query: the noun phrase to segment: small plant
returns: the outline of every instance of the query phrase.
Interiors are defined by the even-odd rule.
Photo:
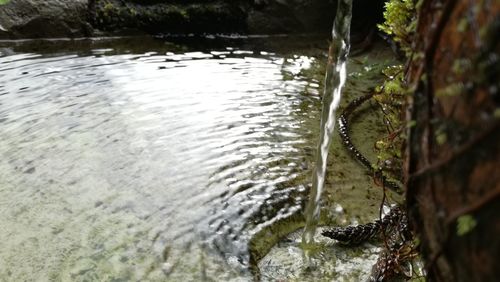
[[[401,148],[405,138],[406,128],[412,125],[408,122],[405,122],[402,114],[407,94],[409,90],[405,80],[405,73],[404,66],[402,64],[387,67],[382,71],[386,78],[382,85],[375,89],[376,94],[374,98],[379,104],[384,114],[384,123],[387,128],[388,135],[375,143],[375,147],[378,159],[377,166],[381,169],[392,172],[395,177],[401,176],[401,169],[402,163]],[[388,0],[385,5],[384,17],[385,21],[377,27],[385,33],[397,43],[407,57],[410,57],[412,50],[411,41],[416,28],[417,12],[419,3],[415,0]],[[413,54],[413,59],[419,55]]]
[[[112,3],[107,3],[103,8],[104,11],[107,12],[114,10],[114,7]]]
[[[376,88],[374,98],[379,104],[384,115],[383,119],[386,126],[388,135],[375,143],[375,147],[377,154],[377,167],[391,173],[393,177],[398,178],[401,176],[401,169],[402,165],[401,154],[401,146],[403,142],[405,129],[407,125],[402,118],[402,111],[407,89],[403,74],[404,72],[402,65],[388,66],[382,71],[386,78],[382,85]]]
[[[385,5],[384,17],[385,21],[384,23],[377,25],[379,29],[392,37],[393,40],[398,43],[407,56],[408,56],[411,50],[411,39],[416,28],[416,5],[415,0],[389,0]]]

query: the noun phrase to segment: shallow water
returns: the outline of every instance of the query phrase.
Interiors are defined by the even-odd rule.
[[[306,194],[318,132],[320,101],[319,93],[323,72],[324,50],[317,48],[325,41],[301,38],[257,41],[208,41],[202,46],[188,42],[172,43],[144,38],[129,38],[111,41],[102,39],[77,42],[0,42],[0,238],[0,280],[128,281],[133,280],[251,280],[249,242],[255,235],[276,222],[301,212]],[[390,60],[390,53],[380,50],[358,60],[350,75],[364,78],[366,83],[350,86],[361,90],[346,95],[354,97],[381,78],[365,67],[383,64]],[[340,189],[358,181],[370,186],[369,178],[355,165],[345,166],[358,179],[335,188]],[[348,221],[373,216],[377,209],[369,214],[343,216]],[[378,135],[380,130],[363,133],[363,138]],[[341,169],[330,172],[337,177],[346,178]],[[377,197],[366,197],[375,204]],[[325,209],[334,205],[326,200]]]

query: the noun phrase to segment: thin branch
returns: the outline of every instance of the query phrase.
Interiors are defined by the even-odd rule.
[[[447,157],[433,163],[419,170],[414,173],[410,174],[409,181],[411,181],[430,173],[435,172],[439,170],[457,158],[476,146],[480,142],[491,134],[495,132],[498,128],[500,126],[500,122],[496,121],[495,122],[485,130],[484,130],[469,141],[460,147],[455,151]]]
[[[500,189],[497,189],[489,193],[485,196],[466,207],[457,210],[450,214],[446,219],[445,223],[448,228],[454,222],[462,215],[474,212],[483,207],[487,204],[500,197]],[[444,239],[440,244],[439,250],[432,255],[428,262],[425,266],[427,273],[433,267],[439,258],[443,254],[444,246],[445,242],[449,241],[451,235],[448,231]]]
[[[439,44],[439,41],[441,37],[445,27],[457,3],[457,0],[448,0],[445,5],[441,16],[436,27],[436,30],[432,36],[431,41],[429,45],[426,49],[425,56],[426,63],[427,63],[431,66],[436,52]]]
[[[500,196],[500,189],[496,189],[481,198],[473,203],[465,207],[459,209],[450,214],[446,220],[446,224],[450,225],[452,223],[456,220],[461,216],[465,214],[471,213],[476,211],[483,207],[487,204],[496,199]]]

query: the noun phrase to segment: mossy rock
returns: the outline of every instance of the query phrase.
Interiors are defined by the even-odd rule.
[[[136,29],[151,33],[220,33],[243,32],[245,28],[245,13],[239,6],[233,3],[224,3],[213,1],[204,1],[208,3],[172,4],[173,1],[131,1],[124,3],[120,1],[108,0],[101,1],[96,1],[94,9],[93,23],[97,28],[109,31],[118,31],[122,29]]]

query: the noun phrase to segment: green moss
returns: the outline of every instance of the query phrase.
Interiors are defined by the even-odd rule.
[[[469,22],[467,18],[465,17],[463,17],[459,22],[457,26],[457,31],[461,33],[466,32],[469,26]]]
[[[377,153],[377,162],[374,166],[374,169],[379,170],[389,178],[393,180],[400,179],[401,175],[402,161],[402,156],[401,147],[405,138],[404,134],[405,130],[408,125],[404,120],[403,115],[403,106],[405,102],[406,95],[409,91],[404,76],[404,69],[402,65],[393,65],[386,68],[382,71],[386,78],[382,84],[375,89],[376,93],[374,97],[379,104],[384,115],[383,119],[386,126],[387,133],[384,138],[377,141],[374,146]]]
[[[435,135],[436,141],[438,145],[442,145],[445,144],[448,138],[446,133],[444,132],[437,132],[439,133],[435,133]]]
[[[379,103],[384,114],[384,120],[387,130],[387,136],[376,142],[375,147],[377,151],[377,163],[374,168],[390,173],[389,177],[400,178],[402,165],[401,154],[401,147],[404,141],[406,128],[411,124],[404,121],[403,110],[407,94],[411,92],[406,82],[405,77],[404,66],[401,64],[388,67],[382,71],[386,78],[385,80],[376,90],[375,100]],[[384,23],[378,25],[379,29],[387,34],[396,42],[397,42],[408,58],[411,54],[414,60],[420,59],[424,55],[419,53],[413,53],[411,44],[413,35],[415,34],[417,18],[417,12],[423,1],[407,0],[390,0],[385,4],[384,19]]]
[[[114,5],[111,3],[106,3],[103,8],[103,11],[106,12],[104,13],[109,12],[115,9]]]
[[[495,109],[494,113],[494,117],[496,118],[500,118],[500,108],[496,108],[498,109]]]
[[[465,86],[464,87],[463,83],[455,83],[439,89],[437,90],[436,91],[436,95],[437,97],[454,96],[458,95],[464,92]]]
[[[461,236],[465,235],[473,230],[477,224],[476,220],[470,215],[462,215],[464,216],[460,216],[457,220],[457,235]]]
[[[251,255],[254,261],[258,261],[267,254],[272,247],[281,239],[285,237],[290,233],[304,226],[303,218],[301,213],[296,213],[296,214],[271,225],[266,227],[256,234],[252,238],[250,242],[250,249]]]
[[[455,59],[452,66],[452,71],[456,74],[462,74],[471,69],[472,65],[472,63],[470,59],[468,58],[457,58],[459,59]]]
[[[411,51],[411,40],[416,28],[416,9],[417,3],[413,0],[391,0],[385,3],[385,7],[384,16],[385,22],[378,25],[379,29],[392,37],[394,41],[398,43],[407,56],[408,56]]]

